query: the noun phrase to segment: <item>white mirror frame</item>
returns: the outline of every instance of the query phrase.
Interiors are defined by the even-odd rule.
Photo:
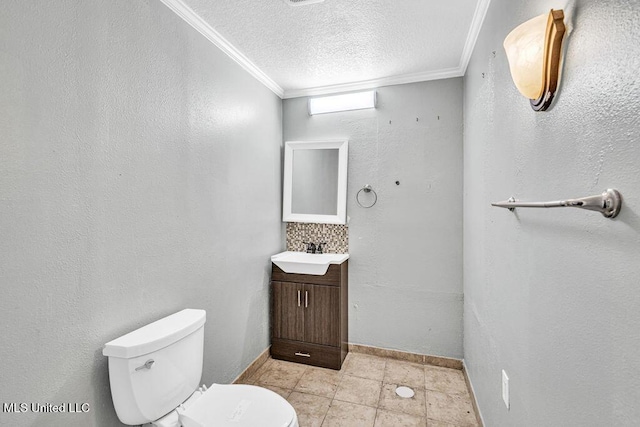
[[[348,141],[343,140],[339,141],[285,141],[285,148],[283,190],[283,222],[289,222],[315,223],[338,224],[346,224],[346,204],[347,182]],[[292,212],[292,193],[293,155],[295,150],[309,150],[312,149],[338,149],[339,151],[337,206],[337,215],[296,214]]]

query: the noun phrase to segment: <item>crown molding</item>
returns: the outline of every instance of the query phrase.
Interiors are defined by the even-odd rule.
[[[286,99],[299,97],[325,95],[344,92],[372,89],[379,87],[419,82],[457,77],[461,77],[463,73],[460,67],[423,72],[393,76],[363,81],[303,89],[291,90],[286,90],[283,98]]]
[[[284,99],[308,96],[314,96],[361,90],[373,89],[379,87],[451,78],[464,76],[490,4],[492,0],[478,0],[477,4],[467,36],[458,67],[409,74],[399,75],[363,81],[302,89],[285,90],[280,86],[214,29],[181,0],[160,0],[175,13],[204,36],[255,78],[263,84],[279,97]]]
[[[462,75],[464,75],[472,55],[489,7],[491,0],[479,0],[476,7],[465,43],[458,68],[462,71]]]
[[[282,98],[284,94],[284,90],[274,81],[241,52],[236,48],[206,22],[181,0],[160,0],[175,13],[215,45],[244,69],[279,97]]]

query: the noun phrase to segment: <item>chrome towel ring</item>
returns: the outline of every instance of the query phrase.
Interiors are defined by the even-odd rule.
[[[373,189],[371,185],[367,184],[360,189],[356,195],[356,201],[360,207],[365,208],[370,208],[376,204],[377,200],[377,194]],[[369,205],[363,205],[359,200],[361,192],[363,192],[368,193],[373,193],[374,197],[373,203]]]

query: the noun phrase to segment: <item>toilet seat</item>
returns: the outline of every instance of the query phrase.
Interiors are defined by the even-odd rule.
[[[294,409],[286,400],[273,391],[260,387],[248,385],[226,385],[214,384],[184,411],[178,411],[181,424],[186,427],[298,427],[297,417]]]

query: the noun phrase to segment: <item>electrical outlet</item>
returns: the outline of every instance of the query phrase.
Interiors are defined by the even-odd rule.
[[[502,397],[506,407],[508,409],[510,408],[509,397],[509,379],[505,371],[503,369],[502,372]]]

